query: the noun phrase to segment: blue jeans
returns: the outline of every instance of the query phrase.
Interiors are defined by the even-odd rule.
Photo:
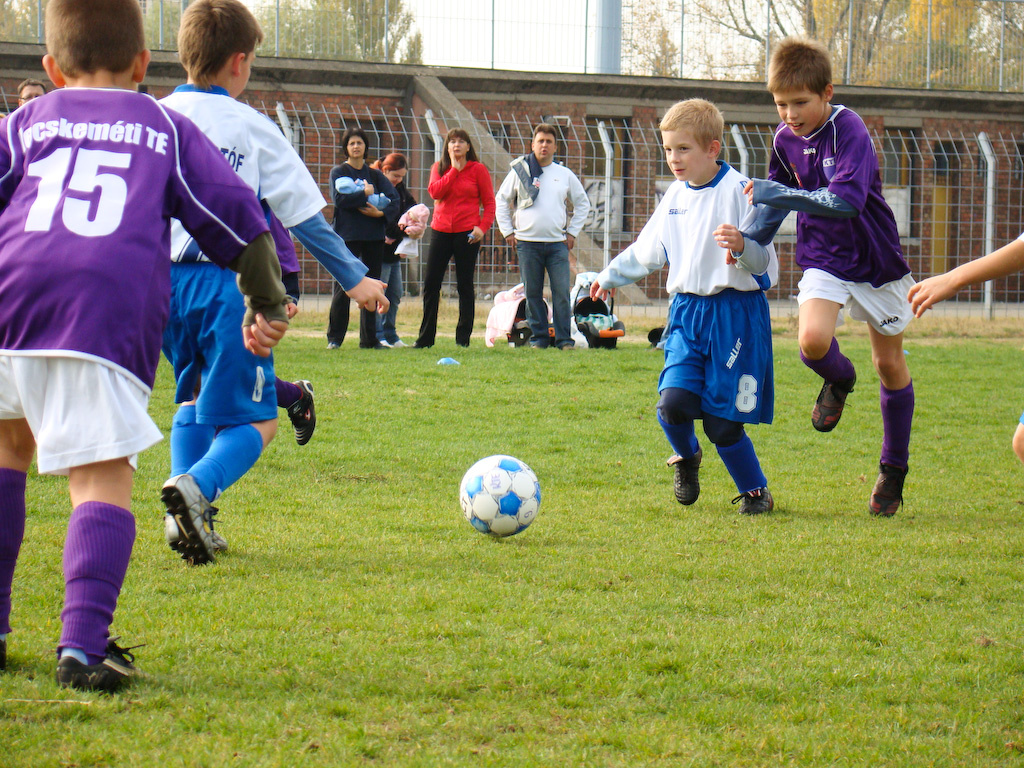
[[[570,277],[569,250],[566,242],[531,242],[517,239],[517,251],[522,279],[524,283],[527,302],[527,319],[531,328],[533,345],[546,347],[551,343],[548,331],[547,311],[543,298],[544,274],[546,269],[549,278],[552,300],[552,313],[555,338],[554,343],[559,348],[573,345],[571,334]]]
[[[396,315],[403,293],[402,265],[401,261],[383,262],[380,279],[387,284],[385,295],[391,306],[385,315],[377,315],[377,334],[378,340],[393,344],[400,340],[396,328]]]

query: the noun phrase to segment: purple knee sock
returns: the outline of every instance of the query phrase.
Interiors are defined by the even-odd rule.
[[[11,469],[0,469],[0,634],[8,634],[11,630],[9,620],[11,608],[11,590],[13,576],[25,529],[26,509],[25,505],[26,473]]]
[[[111,622],[128,565],[135,537],[135,519],[128,510],[103,502],[85,502],[72,510],[64,551],[65,602],[61,617],[63,625],[59,648],[79,648],[86,654],[89,664],[100,663],[105,655]]]
[[[298,386],[291,382],[285,381],[279,378],[275,378],[275,384],[278,407],[286,408],[295,403],[302,396],[302,392]]]
[[[903,469],[908,468],[909,454],[909,445],[915,400],[914,390],[912,382],[904,388],[897,390],[889,390],[884,385],[880,385],[880,399],[883,428],[883,439],[880,462]]]
[[[828,382],[835,382],[850,379],[856,374],[852,362],[841,353],[839,349],[838,341],[833,337],[830,347],[825,356],[818,360],[813,360],[806,357],[802,350],[799,355],[804,364]]]

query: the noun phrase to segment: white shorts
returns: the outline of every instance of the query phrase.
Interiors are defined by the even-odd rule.
[[[907,298],[909,290],[916,282],[910,274],[876,288],[869,283],[859,283],[843,280],[827,272],[817,269],[807,269],[799,282],[798,304],[802,304],[809,299],[823,299],[848,307],[852,318],[867,323],[881,335],[895,336],[903,332],[913,316],[912,310]],[[837,328],[843,324],[843,315],[840,311],[836,324]]]
[[[24,356],[0,352],[0,420],[25,419],[36,441],[38,471],[42,474],[66,475],[71,468],[104,461],[127,457],[135,469],[137,453],[162,440],[161,433],[147,412],[150,391],[135,378],[115,368],[92,359],[72,357]]]

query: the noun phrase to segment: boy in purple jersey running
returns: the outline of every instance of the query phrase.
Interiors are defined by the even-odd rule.
[[[861,118],[846,107],[831,104],[833,93],[830,56],[820,42],[788,37],[776,46],[771,57],[767,84],[782,120],[775,133],[768,180],[754,180],[745,188],[751,203],[769,205],[776,226],[790,210],[798,211],[795,261],[805,271],[799,285],[799,344],[802,361],[825,380],[812,411],[812,426],[823,433],[835,428],[857,379],[853,363],[841,353],[834,334],[844,306],[849,306],[851,317],[868,323],[873,362],[879,376],[883,437],[878,477],[871,494],[868,508],[873,515],[893,516],[901,505],[908,460],[915,391],[902,347],[903,331],[913,316],[906,297],[914,281],[902,254],[895,219],[883,196],[878,162],[872,140]]]
[[[146,411],[157,365],[163,327],[168,316],[170,219],[175,216],[220,263],[236,272],[250,310],[240,330],[250,351],[265,357],[287,329],[285,297],[273,244],[257,198],[194,124],[135,91],[148,66],[141,11],[137,0],[50,0],[46,9],[46,72],[59,90],[23,106],[0,123],[0,403],[0,669],[5,668],[13,575],[26,527],[26,474],[35,455],[39,473],[68,475],[72,507],[63,554],[65,591],[56,675],[59,685],[91,690],[117,691],[136,673],[132,655],[108,635],[134,542],[136,521],[129,510],[136,455],[162,437]],[[196,513],[184,525],[189,542],[209,533]]]

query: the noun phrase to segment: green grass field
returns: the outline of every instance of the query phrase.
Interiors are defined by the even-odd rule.
[[[500,348],[457,349],[450,334],[429,350],[359,351],[354,331],[339,352],[325,351],[321,315],[300,321],[277,352],[280,375],[314,380],[320,423],[309,446],[296,447],[287,422],[254,471],[221,498],[219,526],[232,548],[209,567],[189,568],[164,545],[159,490],[169,467],[167,440],[141,457],[133,504],[140,533],[114,625],[146,676],[124,694],[108,697],[58,689],[52,678],[63,588],[60,559],[69,506],[65,481],[29,475],[29,522],[16,581],[8,673],[0,677],[0,766],[1002,766],[1024,762],[1024,588],[1022,582],[1024,474],[1009,446],[1023,402],[1020,339],[984,337],[1016,329],[918,323],[906,343],[918,400],[905,506],[893,520],[873,519],[866,511],[881,439],[877,386],[866,340],[856,329],[840,336],[861,377],[839,429],[825,436],[811,430],[808,413],[820,383],[799,361],[789,323],[777,324],[775,424],[750,429],[777,501],[773,515],[745,519],[730,502],[736,491],[706,439],[701,499],[685,510],[673,500],[667,446],[653,413],[661,355],[645,343],[652,322],[626,318],[631,336],[618,350],[563,352]],[[495,453],[515,454],[536,470],[545,493],[539,519],[520,536],[496,541],[476,533],[462,517],[456,494],[462,474],[476,459]],[[173,412],[169,371],[162,366],[151,411],[166,434]],[[411,340],[417,300],[404,304],[405,339]],[[443,355],[458,358],[460,366],[438,366]]]

